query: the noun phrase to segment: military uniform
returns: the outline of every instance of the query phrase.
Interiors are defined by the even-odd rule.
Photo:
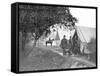
[[[68,40],[64,38],[61,40],[61,42],[60,46],[63,50],[63,55],[66,55],[66,48],[68,51],[68,46],[69,48],[68,44]]]

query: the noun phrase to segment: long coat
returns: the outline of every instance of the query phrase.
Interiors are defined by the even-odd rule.
[[[68,40],[64,38],[64,39],[61,40],[60,48],[61,47],[63,49],[68,49]]]

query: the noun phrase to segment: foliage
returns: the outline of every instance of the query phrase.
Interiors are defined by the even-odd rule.
[[[87,44],[87,49],[91,51],[91,52],[95,52],[96,50],[96,39],[95,38],[91,38],[90,42]]]
[[[49,27],[55,25],[53,24],[61,23],[65,24],[66,27],[67,25],[68,24],[66,23],[71,22],[74,27],[75,23],[76,21],[77,23],[77,19],[71,15],[71,14],[68,7],[51,6],[42,5],[19,5],[19,25],[20,23],[19,27],[20,31],[25,34],[28,32],[31,32],[35,39],[36,40],[37,40],[43,35],[44,31],[46,36],[51,32]]]
[[[92,52],[90,55],[90,60],[95,63],[96,63],[96,39],[95,38],[91,38],[90,42],[87,44],[87,49]]]

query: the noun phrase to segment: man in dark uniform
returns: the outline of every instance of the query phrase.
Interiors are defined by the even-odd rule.
[[[68,41],[65,37],[67,36],[64,35],[62,40],[61,41],[60,47],[63,49],[63,55],[66,55],[66,49],[68,49]]]
[[[70,35],[69,44],[68,42],[68,46],[69,50],[68,48],[68,54],[71,55],[72,55],[72,40]]]

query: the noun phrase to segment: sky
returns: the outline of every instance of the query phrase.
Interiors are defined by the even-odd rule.
[[[71,7],[70,10],[71,14],[78,19],[78,23],[75,25],[80,26],[91,27],[95,28],[96,26],[96,13],[95,9],[81,8],[75,8]]]

